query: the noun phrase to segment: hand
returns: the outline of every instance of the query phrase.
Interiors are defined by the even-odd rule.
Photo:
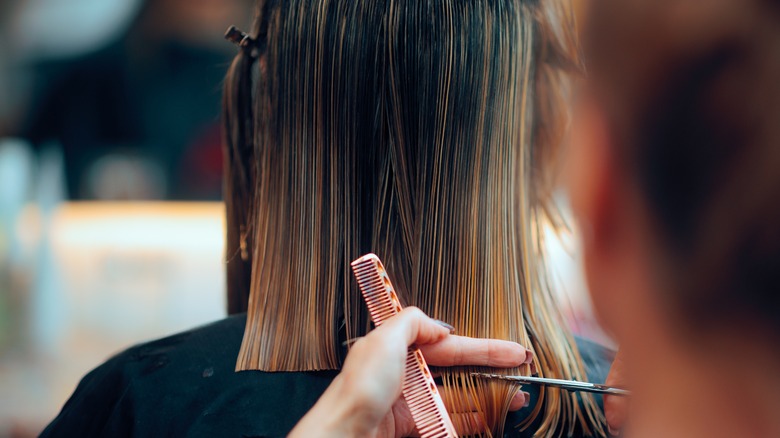
[[[618,436],[621,430],[625,425],[628,413],[629,405],[629,398],[624,396],[604,395],[604,404],[605,414],[610,434],[614,436]],[[619,350],[611,367],[605,383],[608,386],[627,387],[624,371],[624,365],[622,357]]]
[[[340,373],[314,406],[291,432],[290,437],[340,437],[344,436],[397,437],[413,435],[415,431],[411,414],[402,397],[401,391],[408,345],[417,344],[430,365],[446,366],[467,365],[508,368],[531,362],[533,354],[518,344],[507,341],[479,339],[450,335],[448,330],[416,308],[410,307],[391,318],[353,345]],[[478,433],[482,427],[474,420],[453,416],[453,422],[461,435]],[[525,406],[527,394],[519,391],[511,403],[510,410],[517,410]],[[448,410],[464,413],[464,409],[453,409],[448,406]]]

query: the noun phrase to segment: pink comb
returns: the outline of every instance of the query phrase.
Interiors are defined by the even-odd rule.
[[[458,436],[448,414],[426,362],[420,350],[414,346],[409,348],[406,363],[406,371],[402,391],[418,431],[422,438],[449,438]],[[384,321],[398,313],[402,307],[381,261],[375,254],[367,254],[350,263],[370,313],[372,319],[376,326],[381,325]]]

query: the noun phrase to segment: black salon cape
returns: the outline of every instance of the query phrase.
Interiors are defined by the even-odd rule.
[[[165,436],[218,437],[284,437],[313,405],[335,376],[338,371],[269,373],[257,371],[234,372],[235,366],[246,322],[246,315],[237,315],[199,328],[131,348],[115,356],[85,376],[60,413],[42,433],[41,437],[87,437],[106,436],[161,437]],[[603,382],[611,360],[610,353],[595,344],[578,340],[591,381]],[[531,429],[520,433],[515,427],[530,411],[526,409],[509,415],[505,436],[531,436]],[[536,395],[533,387],[525,386],[524,390]]]

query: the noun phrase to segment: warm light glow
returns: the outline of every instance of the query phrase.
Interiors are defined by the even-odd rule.
[[[116,249],[154,251],[152,250],[204,250],[212,247],[215,251],[222,251],[224,244],[224,206],[220,203],[120,203],[91,202],[66,204],[56,211],[52,218],[52,236],[55,247],[59,248],[76,245],[82,249],[98,247],[108,247]]]

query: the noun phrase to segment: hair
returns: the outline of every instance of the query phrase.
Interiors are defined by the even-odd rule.
[[[663,261],[657,268],[663,270],[671,286],[663,299],[687,334],[695,334],[715,328],[759,325],[775,338],[780,334],[780,294],[776,293],[780,278],[780,64],[780,3],[762,0],[713,0],[705,3],[689,0],[603,0],[596,2],[587,36],[588,62],[596,95],[607,116],[618,159],[624,162],[647,204],[652,224],[662,238]]]
[[[584,380],[583,363],[545,282],[541,230],[550,209],[551,169],[564,124],[564,77],[579,66],[571,7],[564,1],[466,0],[398,0],[359,2],[349,0],[259,1],[253,32],[260,45],[257,63],[245,50],[237,56],[227,75],[224,100],[229,311],[248,310],[247,325],[236,369],[241,370],[289,371],[337,369],[343,360],[339,340],[360,336],[370,328],[368,316],[348,263],[369,251],[381,256],[404,305],[416,305],[431,316],[453,324],[461,335],[511,340],[533,348],[538,371],[541,376]],[[528,422],[543,414],[539,435],[571,434],[576,426],[587,433],[603,433],[603,419],[592,397],[546,390]],[[443,382],[457,400],[474,397],[477,412],[493,433],[501,434],[511,397],[519,386],[501,382],[484,382],[469,375],[475,368],[444,370]],[[506,372],[529,374],[528,366]]]

